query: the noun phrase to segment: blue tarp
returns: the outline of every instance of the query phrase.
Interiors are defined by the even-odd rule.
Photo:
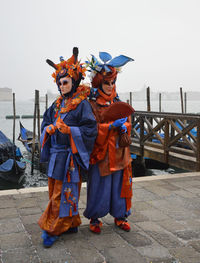
[[[2,131],[0,131],[0,164],[1,164],[9,159],[15,158],[14,157],[14,156],[18,157],[22,157],[20,150],[10,141]],[[17,150],[17,155],[16,153]]]

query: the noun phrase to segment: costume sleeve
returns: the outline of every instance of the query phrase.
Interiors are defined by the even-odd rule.
[[[54,104],[52,104],[45,112],[43,116],[43,120],[41,126],[41,133],[40,142],[42,147],[41,148],[41,157],[40,161],[43,162],[48,162],[49,155],[50,141],[51,143],[50,137],[46,132],[46,127],[51,124],[53,123],[54,119],[53,115],[54,113]]]
[[[70,127],[71,133],[73,140],[78,152],[74,155],[79,165],[84,169],[88,169],[89,167],[89,161],[91,152],[92,152],[97,133],[97,125],[90,104],[85,100],[79,105],[78,120],[79,126],[76,127],[72,126]]]

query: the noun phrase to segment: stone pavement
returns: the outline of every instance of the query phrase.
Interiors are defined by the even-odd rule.
[[[88,220],[82,216],[86,200],[86,188],[82,188],[80,203],[80,208],[82,224],[77,234],[63,234],[52,248],[47,249],[43,248],[40,237],[41,231],[36,222],[47,204],[48,197],[47,188],[36,188],[4,191],[0,191],[0,263],[36,263],[40,262],[44,263],[48,262],[79,263],[186,263],[200,263],[200,173],[187,173],[189,174],[167,175],[138,178],[134,178],[133,183],[133,209],[132,214],[129,218],[132,228],[131,232],[127,233],[115,227],[111,216],[107,216],[103,218],[103,227],[101,235],[96,235],[88,231]]]

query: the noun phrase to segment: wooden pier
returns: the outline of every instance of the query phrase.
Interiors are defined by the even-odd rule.
[[[130,147],[132,153],[142,157],[146,157],[180,168],[190,171],[200,171],[200,115],[194,114],[163,113],[159,112],[136,111],[133,116],[132,123],[132,143]]]

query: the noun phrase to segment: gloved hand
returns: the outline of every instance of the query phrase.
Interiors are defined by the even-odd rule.
[[[66,134],[70,134],[70,127],[65,124],[63,120],[59,117],[56,123],[56,126],[61,133]]]
[[[127,132],[127,127],[123,124],[120,128],[120,134],[123,134]]]
[[[57,127],[52,124],[51,124],[47,126],[46,131],[49,135],[53,135],[55,132],[57,128]]]
[[[115,120],[109,127],[109,129],[113,128],[117,128],[122,126],[127,120],[127,116],[126,118],[123,118]]]

